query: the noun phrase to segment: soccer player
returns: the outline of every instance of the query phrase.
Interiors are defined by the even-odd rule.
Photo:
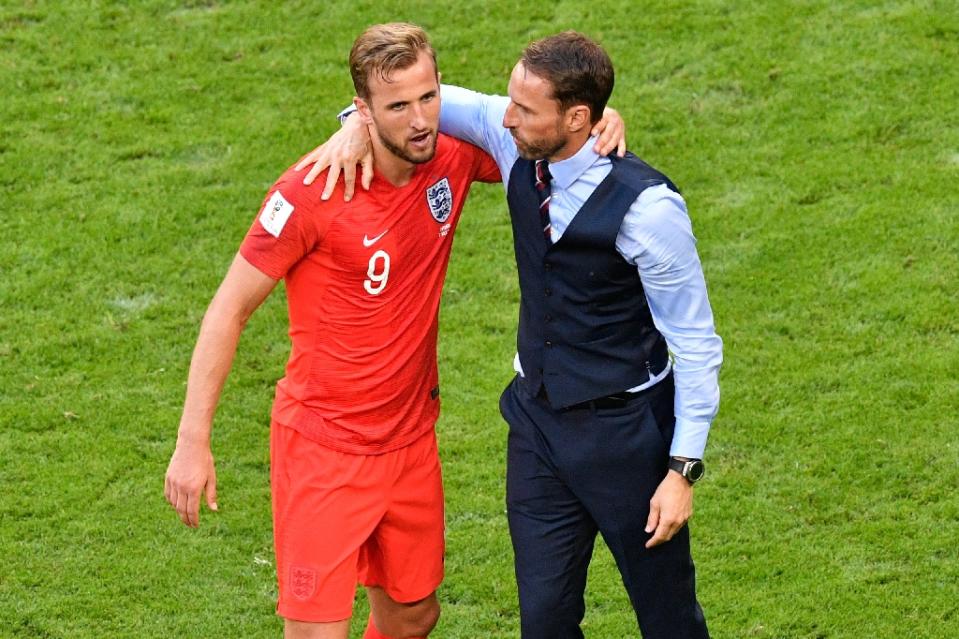
[[[292,349],[284,377],[277,385],[271,425],[271,482],[279,594],[278,613],[285,618],[286,638],[347,638],[356,582],[366,585],[372,613],[364,638],[425,637],[440,615],[435,592],[443,577],[444,528],[443,493],[434,427],[440,407],[436,356],[437,314],[453,236],[471,182],[501,180],[496,164],[475,146],[438,134],[439,80],[434,53],[424,31],[411,24],[370,26],[355,42],[349,56],[357,109],[371,131],[375,174],[371,187],[346,203],[341,196],[324,202],[291,168],[272,187],[204,317],[191,365],[177,443],[166,475],[165,496],[187,526],[198,526],[201,494],[216,511],[216,477],[210,443],[213,415],[244,324],[282,278],[286,282]]]

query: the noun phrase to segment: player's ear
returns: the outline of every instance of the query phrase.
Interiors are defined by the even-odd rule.
[[[567,129],[572,133],[578,132],[585,127],[591,127],[590,110],[588,106],[584,105],[574,105],[567,110],[566,115],[566,121]]]
[[[364,124],[369,125],[373,122],[369,104],[363,99],[359,97],[354,97],[353,102]]]

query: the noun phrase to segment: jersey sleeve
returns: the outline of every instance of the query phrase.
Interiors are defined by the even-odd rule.
[[[319,244],[322,232],[322,226],[315,202],[291,181],[281,179],[269,191],[260,210],[247,233],[240,247],[240,254],[256,268],[272,279],[282,279],[291,268]]]
[[[501,174],[498,166],[494,159],[480,148],[470,145],[474,152],[472,171],[472,180],[488,183],[496,183],[501,181]]]

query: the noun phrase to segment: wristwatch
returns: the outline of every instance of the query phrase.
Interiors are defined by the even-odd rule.
[[[696,459],[683,460],[671,456],[668,463],[668,468],[681,474],[691,485],[702,479],[705,473],[705,467],[702,460]]]

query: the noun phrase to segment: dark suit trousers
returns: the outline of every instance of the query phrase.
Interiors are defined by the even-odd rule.
[[[649,550],[644,547],[651,535],[645,532],[651,497],[667,472],[668,451],[674,426],[672,374],[621,408],[553,410],[543,397],[531,397],[515,379],[502,394],[499,407],[509,426],[507,469],[507,500],[509,527],[514,550],[523,639],[582,639],[580,624],[585,612],[584,594],[587,572],[597,531],[602,534],[617,563],[644,639],[709,639],[704,617],[695,595],[695,574],[689,548],[688,526],[681,529],[673,539]]]

